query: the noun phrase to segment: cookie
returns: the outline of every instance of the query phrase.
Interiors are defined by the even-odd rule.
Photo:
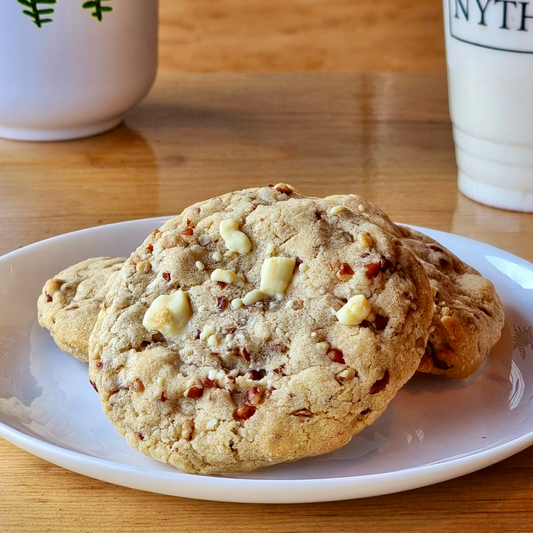
[[[195,204],[151,234],[126,263],[109,292],[90,340],[90,379],[99,394],[105,414],[134,449],[185,471],[204,474],[244,471],[329,452],[347,443],[357,433],[377,419],[418,366],[426,344],[431,317],[432,299],[428,279],[412,252],[364,217],[347,209],[333,214],[326,200],[304,197],[289,185],[281,185],[240,191]]]
[[[108,290],[108,284],[117,275],[126,258],[114,258],[100,257],[85,260],[62,271],[53,278],[47,281],[38,300],[38,319],[41,326],[49,330],[55,342],[59,348],[84,362],[88,362],[88,348],[89,338],[99,313],[101,305]]]
[[[455,378],[467,377],[479,368],[500,338],[505,321],[504,310],[493,284],[474,269],[462,261],[443,246],[429,237],[411,228],[399,226],[403,236],[401,242],[412,250],[422,261],[434,293],[434,301],[432,327],[425,353],[418,370]]]
[[[474,269],[462,261],[439,243],[427,236],[413,229],[395,224],[376,206],[356,195],[340,195],[327,198],[333,203],[360,212],[369,219],[398,238],[400,242],[414,252],[421,262],[430,280],[434,296],[433,315],[431,331],[426,349],[419,368],[421,372],[441,375],[452,378],[466,378],[479,368],[499,339],[504,325],[504,310],[493,284]]]

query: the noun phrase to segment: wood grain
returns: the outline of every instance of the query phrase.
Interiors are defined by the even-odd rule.
[[[417,2],[408,0],[292,0],[161,0],[160,67],[165,72],[334,72],[443,72],[445,68],[442,5],[440,0]]]
[[[129,114],[124,125],[105,135],[64,143],[35,144],[0,141],[0,254],[53,235],[90,226],[141,217],[174,214],[193,201],[238,188],[285,180],[311,195],[356,192],[377,203],[396,220],[432,227],[479,239],[533,260],[533,216],[496,210],[470,201],[458,193],[451,130],[448,117],[445,76],[438,74],[295,74],[289,75],[203,74],[173,75],[161,75],[148,99]],[[163,496],[127,489],[81,476],[35,458],[0,439],[0,533],[39,532],[263,532],[368,532],[533,531],[533,448],[477,473],[441,484],[399,494],[358,500],[307,505],[253,505],[205,502]]]

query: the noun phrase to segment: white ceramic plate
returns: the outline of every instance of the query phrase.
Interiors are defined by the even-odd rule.
[[[373,496],[410,489],[450,479],[490,465],[520,451],[533,444],[533,265],[511,254],[472,240],[432,230],[420,229],[442,243],[494,282],[505,305],[507,323],[501,340],[481,369],[468,379],[453,380],[417,375],[402,389],[383,416],[343,448],[327,455],[263,469],[245,475],[208,477],[186,474],[132,451],[101,412],[99,400],[88,381],[87,366],[59,350],[47,332],[39,327],[36,317],[36,300],[45,281],[64,268],[88,257],[128,255],[152,230],[160,226],[164,218],[134,221],[94,228],[53,238],[0,257],[0,436],[30,453],[75,472],[120,485],[164,494],[221,501],[271,503],[313,502]]]

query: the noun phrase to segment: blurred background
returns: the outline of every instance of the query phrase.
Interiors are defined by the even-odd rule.
[[[160,0],[160,71],[165,72],[394,72],[445,72],[444,43],[441,0],[433,0],[418,2],[410,0]]]

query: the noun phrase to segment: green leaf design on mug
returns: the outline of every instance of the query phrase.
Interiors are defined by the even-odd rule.
[[[101,5],[104,1],[108,2],[112,0],[90,0],[83,3],[82,6],[83,9],[94,9],[93,13],[91,13],[91,16],[95,17],[98,21],[102,21],[103,13],[112,11],[113,7]]]
[[[54,13],[54,8],[41,8],[38,6],[44,4],[49,5],[56,4],[58,0],[16,0],[21,4],[28,9],[23,10],[23,13],[31,18],[33,22],[37,27],[41,28],[43,23],[48,23],[54,21],[50,18],[45,17]]]

